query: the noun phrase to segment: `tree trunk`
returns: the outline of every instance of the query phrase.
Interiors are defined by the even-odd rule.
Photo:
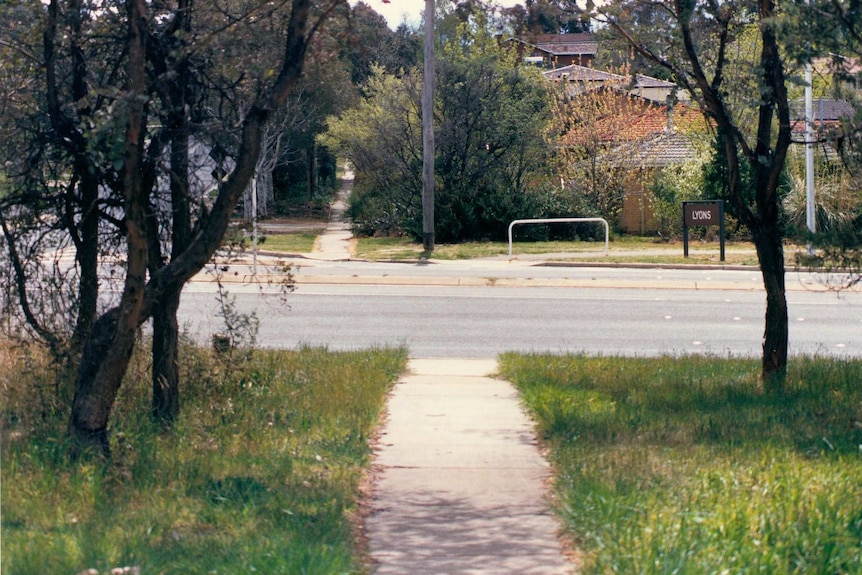
[[[99,218],[97,206],[98,196],[98,184],[94,177],[83,175],[81,185],[81,199],[83,208],[80,226],[80,233],[76,242],[76,259],[81,273],[78,288],[78,301],[76,322],[70,344],[72,354],[77,355],[82,351],[85,340],[96,320],[99,289],[98,267],[99,237]],[[73,208],[69,207],[66,215],[68,219],[67,227],[72,234],[76,234],[74,219]]]
[[[148,195],[142,184],[144,137],[146,118],[144,96],[146,89],[145,56],[145,0],[127,1],[129,42],[129,84],[127,92],[128,114],[124,145],[124,161],[122,172],[127,250],[126,275],[123,292],[118,306],[98,319],[85,345],[75,385],[75,392],[69,424],[73,456],[93,452],[99,453],[106,458],[110,457],[107,424],[113,404],[127,370],[134,346],[142,311],[147,274],[148,246],[145,230],[145,213]]]
[[[152,375],[152,419],[164,428],[170,427],[179,415],[180,407],[179,376],[179,332],[177,314],[180,301],[181,288],[170,290],[161,300],[161,305],[155,307],[153,314]]]
[[[767,300],[763,341],[762,368],[761,379],[765,391],[769,393],[782,393],[786,373],[789,330],[785,283],[785,271],[782,239],[780,233],[773,226],[769,228],[757,228],[753,230],[753,240],[758,254]]]
[[[306,166],[307,188],[307,197],[309,206],[311,206],[315,196],[316,190],[315,174],[316,174],[315,166],[316,162],[316,146],[312,143],[306,150]]]
[[[190,164],[189,159],[190,148],[189,100],[193,92],[189,68],[188,51],[185,40],[191,32],[191,0],[179,0],[178,13],[174,23],[179,34],[171,33],[167,51],[168,57],[164,58],[166,65],[176,71],[165,91],[170,108],[169,120],[170,140],[171,252],[171,259],[178,257],[188,247],[191,230]],[[182,288],[182,284],[166,289],[159,303],[153,310],[152,373],[152,396],[151,417],[163,429],[170,428],[179,416],[180,406],[179,343],[179,326],[177,318]],[[148,229],[151,234],[151,253],[162,253],[156,229]],[[151,274],[157,273],[163,264],[161,258],[150,262]],[[163,59],[160,55],[153,58],[159,61]],[[154,178],[147,186],[155,185]],[[158,226],[158,222],[153,222],[150,226]],[[171,77],[166,69],[165,75]]]

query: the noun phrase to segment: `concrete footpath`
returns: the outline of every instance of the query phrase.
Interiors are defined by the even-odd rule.
[[[324,231],[317,239],[311,254],[312,258],[329,261],[347,261],[351,259],[350,244],[353,235],[350,224],[344,218],[349,196],[352,191],[354,182],[354,176],[352,171],[348,169],[341,181],[340,187],[333,202],[330,207],[330,218]]]
[[[538,450],[531,422],[522,409],[516,391],[510,383],[487,376],[496,370],[496,360],[411,359],[409,373],[396,386],[388,403],[388,417],[376,447],[375,472],[371,509],[365,524],[372,562],[372,572],[378,575],[437,574],[552,575],[574,573],[574,566],[565,558],[559,536],[560,524],[549,509],[548,492],[549,467]]]

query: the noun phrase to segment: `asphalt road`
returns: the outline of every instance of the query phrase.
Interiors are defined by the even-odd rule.
[[[504,351],[588,352],[615,355],[642,355],[703,353],[759,356],[766,296],[752,279],[759,279],[757,272],[708,271],[708,278],[699,270],[627,270],[608,280],[601,269],[585,268],[565,273],[579,276],[592,287],[585,287],[572,280],[558,282],[562,287],[507,287],[487,269],[457,277],[438,275],[437,285],[413,285],[415,273],[408,274],[392,285],[370,285],[362,274],[343,274],[329,283],[301,283],[285,304],[256,286],[230,285],[239,312],[255,312],[260,319],[259,343],[271,347],[293,347],[304,344],[325,346],[332,350],[355,349],[376,345],[407,345],[413,357],[493,357]],[[813,353],[862,357],[862,294],[854,292],[840,294],[799,288],[806,280],[789,278],[790,353]],[[180,316],[189,332],[204,340],[220,329],[211,283],[192,283],[184,293]],[[731,287],[738,280],[745,285]]]

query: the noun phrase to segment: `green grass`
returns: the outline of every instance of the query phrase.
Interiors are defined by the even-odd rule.
[[[264,241],[259,243],[259,249],[285,253],[308,253],[312,251],[316,240],[323,230],[315,230],[309,229],[297,233],[275,234],[267,234]]]
[[[781,397],[766,397],[758,390],[758,361],[701,357],[626,358],[506,354],[500,361],[502,374],[516,384],[547,445],[556,474],[557,507],[574,542],[583,551],[584,574],[862,574],[862,361],[802,357],[791,362],[786,393]]]
[[[727,244],[725,262],[720,261],[720,248],[717,242],[705,244],[698,242],[691,242],[688,259],[683,256],[684,248],[681,242],[669,243],[657,242],[653,239],[629,236],[615,236],[609,244],[609,253],[605,256],[604,241],[558,241],[538,242],[516,241],[513,245],[513,257],[537,254],[549,254],[549,259],[557,261],[667,264],[758,265],[757,257],[752,245],[744,242]],[[408,260],[426,257],[421,243],[414,242],[408,238],[358,238],[356,257],[375,261],[384,260]],[[508,256],[508,242],[466,242],[457,244],[437,244],[431,257],[440,260],[470,259],[486,257]],[[786,256],[788,266],[795,263],[796,247],[787,247]]]
[[[185,349],[182,414],[173,433],[158,433],[148,422],[148,386],[145,366],[138,361],[120,395],[113,418],[113,464],[71,463],[66,456],[64,432],[67,413],[61,405],[46,409],[45,393],[34,397],[50,378],[2,380],[2,572],[17,575],[72,574],[95,568],[100,574],[124,566],[140,566],[140,573],[243,573],[325,574],[362,572],[361,545],[356,544],[350,518],[357,510],[358,485],[370,460],[369,439],[378,422],[387,392],[406,364],[406,349],[386,349],[339,353],[307,347],[296,351],[258,351],[235,370],[206,350]],[[5,369],[34,373],[33,361],[8,352],[0,354]]]

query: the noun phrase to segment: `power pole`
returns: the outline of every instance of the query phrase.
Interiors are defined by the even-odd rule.
[[[434,41],[435,0],[425,0],[425,17],[424,66],[422,104],[423,159],[422,199],[423,219],[423,247],[426,252],[433,252],[435,243],[434,230],[434,161],[435,151],[433,117],[435,56]]]

